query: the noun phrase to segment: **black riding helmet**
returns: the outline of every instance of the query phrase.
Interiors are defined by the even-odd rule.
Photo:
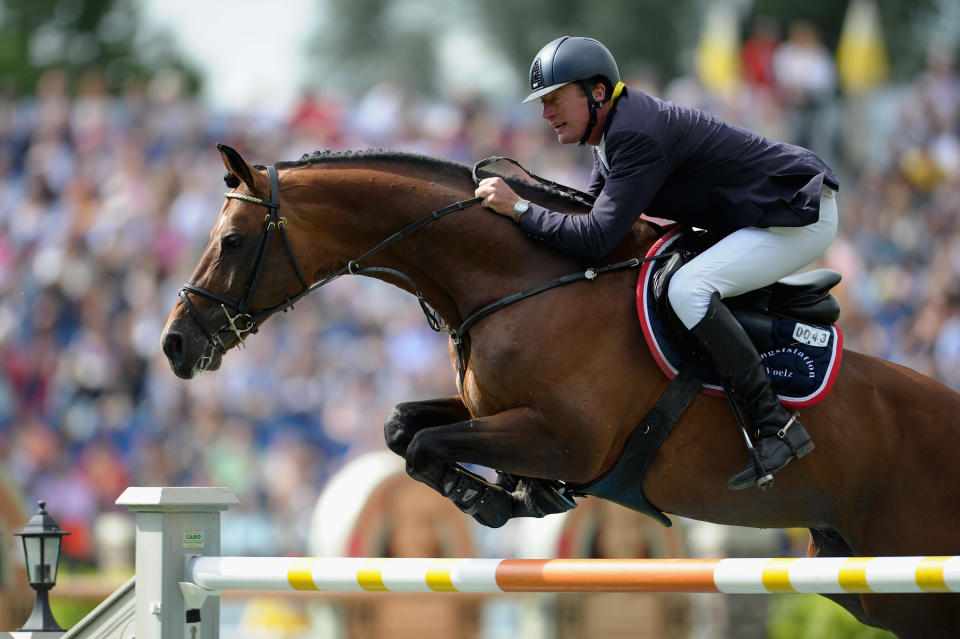
[[[525,103],[539,98],[571,82],[581,82],[586,93],[590,110],[590,121],[580,142],[580,146],[584,144],[596,123],[596,114],[601,104],[593,99],[589,83],[589,79],[599,76],[605,77],[613,88],[621,81],[615,59],[606,47],[594,38],[565,36],[554,40],[543,47],[536,56],[531,66],[529,75],[531,92],[523,101]],[[609,100],[611,96],[607,95],[605,99]]]

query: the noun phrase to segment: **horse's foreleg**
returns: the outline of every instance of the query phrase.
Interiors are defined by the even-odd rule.
[[[458,396],[403,403],[397,405],[388,416],[384,425],[384,434],[387,447],[401,457],[406,457],[407,448],[416,434],[424,429],[460,422],[470,419],[469,411]]]
[[[485,514],[476,516],[486,518],[487,525],[499,525],[514,516],[540,516],[566,510],[574,506],[571,499],[560,494],[558,484],[549,480],[528,478],[499,471],[494,487],[502,490],[487,490],[489,482],[455,464],[448,464],[446,492],[438,485],[425,481],[453,501],[464,510],[480,507],[472,497],[482,491],[487,491],[486,499],[483,503]],[[470,414],[459,397],[455,397],[401,403],[392,410],[384,424],[385,441],[388,449],[405,458],[410,443],[417,434],[427,429],[470,420]]]
[[[461,467],[457,462],[471,463],[493,468],[505,468],[512,472],[543,477],[560,477],[563,454],[543,436],[548,431],[530,427],[537,419],[533,409],[521,408],[506,411],[497,415],[418,430],[406,446],[407,471],[413,477],[429,485],[448,498],[463,511],[485,525],[497,528],[512,517],[527,516],[539,517],[568,510],[576,505],[572,498],[563,494],[561,483],[550,479],[523,477],[501,472],[496,485]]]

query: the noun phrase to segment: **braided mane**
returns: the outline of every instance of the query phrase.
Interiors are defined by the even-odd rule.
[[[326,149],[315,151],[310,154],[305,154],[297,161],[282,162],[277,164],[278,168],[289,168],[307,166],[320,163],[364,162],[362,161],[393,162],[430,166],[440,168],[458,170],[469,170],[470,167],[462,163],[451,160],[407,152],[378,149],[335,151]]]
[[[408,152],[379,149],[371,149],[355,151],[334,151],[327,149],[305,154],[298,160],[280,162],[276,164],[278,169],[291,168],[300,168],[329,163],[334,164],[373,162],[403,165],[408,167],[412,166],[427,171],[440,172],[462,178],[472,179],[473,166],[452,160]],[[583,210],[583,204],[568,194],[544,184],[534,184],[510,175],[501,176],[519,193],[530,199],[549,199],[558,200],[572,206],[575,209]],[[253,165],[258,169],[265,169],[265,165]]]

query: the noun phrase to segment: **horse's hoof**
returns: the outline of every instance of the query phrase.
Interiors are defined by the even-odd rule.
[[[463,512],[471,516],[482,525],[493,528],[497,528],[503,525],[511,518],[513,509],[511,495],[502,489],[487,483],[481,478],[459,467],[452,467],[446,472],[441,480],[441,493],[449,499]]]
[[[512,508],[508,499],[499,499],[488,500],[486,494],[479,502],[472,516],[478,523],[491,528],[498,528],[504,525],[512,516]],[[494,495],[498,498],[502,495]]]
[[[452,469],[443,476],[441,483],[441,493],[456,504],[462,511],[472,514],[470,510],[480,494],[481,490],[479,485],[475,478],[464,472],[458,472],[459,469]]]

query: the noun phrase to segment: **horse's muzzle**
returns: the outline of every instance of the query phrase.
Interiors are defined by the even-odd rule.
[[[173,372],[182,379],[191,379],[199,372],[218,369],[222,360],[221,353],[210,343],[205,339],[199,339],[179,329],[175,325],[171,325],[164,332],[161,338],[162,349]]]

